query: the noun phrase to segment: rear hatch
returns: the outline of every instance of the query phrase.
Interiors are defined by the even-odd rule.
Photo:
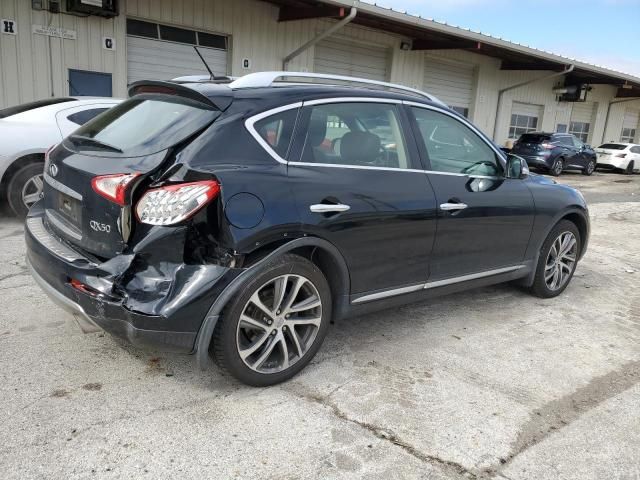
[[[520,155],[536,155],[546,150],[541,144],[551,141],[551,135],[533,134],[523,134],[514,146],[512,153]]]
[[[96,256],[110,258],[121,252],[125,247],[135,222],[132,206],[136,188],[149,183],[150,178],[165,170],[174,163],[176,154],[185,145],[218,118],[221,112],[203,96],[203,102],[175,94],[159,93],[146,93],[135,96],[95,118],[68,137],[48,155],[45,167],[44,201],[46,217],[49,226],[69,242]]]

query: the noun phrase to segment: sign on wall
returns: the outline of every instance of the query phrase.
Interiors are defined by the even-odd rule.
[[[67,29],[60,27],[40,25],[32,25],[32,32],[35,34],[45,35],[47,36],[61,38],[65,39],[76,40],[77,36],[77,32],[74,30]]]
[[[115,50],[116,48],[116,43],[114,38],[110,37],[103,37],[102,40],[102,45],[103,49],[110,50]]]
[[[1,18],[0,23],[1,30],[3,34],[16,35],[17,33],[17,26],[14,20],[10,19],[2,19]]]

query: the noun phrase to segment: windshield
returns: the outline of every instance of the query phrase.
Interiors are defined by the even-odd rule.
[[[603,149],[618,150],[623,150],[628,147],[627,146],[627,145],[616,144],[612,143],[608,143],[600,146],[599,148]]]
[[[128,100],[100,115],[77,130],[65,141],[76,150],[90,150],[100,152],[110,156],[116,153],[126,156],[139,156],[152,154],[176,145],[209,124],[219,116],[220,112],[196,101],[181,97],[165,95],[139,95]]]

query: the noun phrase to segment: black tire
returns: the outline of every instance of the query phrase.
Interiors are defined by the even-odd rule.
[[[7,197],[8,203],[13,212],[20,218],[24,218],[27,215],[29,208],[23,201],[22,194],[26,184],[32,179],[43,173],[44,163],[39,162],[26,165],[13,174],[9,181],[7,189]]]
[[[634,161],[630,161],[627,166],[623,173],[626,175],[632,175],[635,167]]]
[[[325,337],[329,326],[332,308],[331,291],[326,279],[320,269],[314,264],[305,258],[292,254],[287,254],[263,266],[246,284],[237,295],[233,297],[225,307],[214,331],[209,351],[214,361],[222,371],[251,386],[262,387],[278,384],[291,378],[303,369],[312,359],[320,348]],[[250,368],[242,359],[238,350],[238,325],[240,318],[251,296],[271,280],[283,275],[300,275],[311,282],[316,289],[322,303],[321,310],[321,321],[314,339],[305,352],[297,361],[287,368],[275,373],[261,373]]]
[[[581,240],[579,231],[575,224],[567,220],[562,220],[552,229],[544,242],[540,252],[533,284],[530,288],[531,293],[541,298],[551,298],[559,295],[564,291],[571,281],[576,267],[578,263],[578,257],[581,250]],[[565,232],[570,232],[574,235],[577,242],[576,249],[576,258],[568,277],[568,279],[559,289],[550,289],[545,280],[545,268],[547,264],[547,259],[554,242]]]
[[[582,171],[582,174],[588,176],[592,175],[595,172],[596,168],[596,161],[592,159],[593,160],[589,160],[588,164],[586,165]]]
[[[553,176],[560,176],[564,168],[564,160],[561,158],[557,158],[549,170],[549,173]]]

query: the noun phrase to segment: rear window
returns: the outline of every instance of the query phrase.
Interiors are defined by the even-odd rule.
[[[76,99],[70,98],[65,97],[63,98],[51,98],[27,103],[7,108],[0,110],[0,119],[5,118],[22,113],[35,109],[51,105],[73,101]]]
[[[550,140],[551,136],[550,135],[534,134],[524,134],[520,136],[519,142],[528,143],[542,143],[542,142]]]
[[[136,96],[112,108],[85,124],[66,139],[67,145],[71,144],[74,150],[91,150],[98,153],[102,150],[109,156],[113,156],[113,151],[120,150],[119,154],[125,156],[139,156],[152,154],[174,146],[208,125],[220,115],[219,111],[201,103],[181,97],[169,95],[147,94]],[[92,139],[96,142],[76,141],[81,138]],[[99,144],[104,144],[107,148],[101,149]]]
[[[623,150],[627,148],[627,145],[624,145],[612,143],[607,143],[602,145],[598,148],[604,149],[617,150]]]

